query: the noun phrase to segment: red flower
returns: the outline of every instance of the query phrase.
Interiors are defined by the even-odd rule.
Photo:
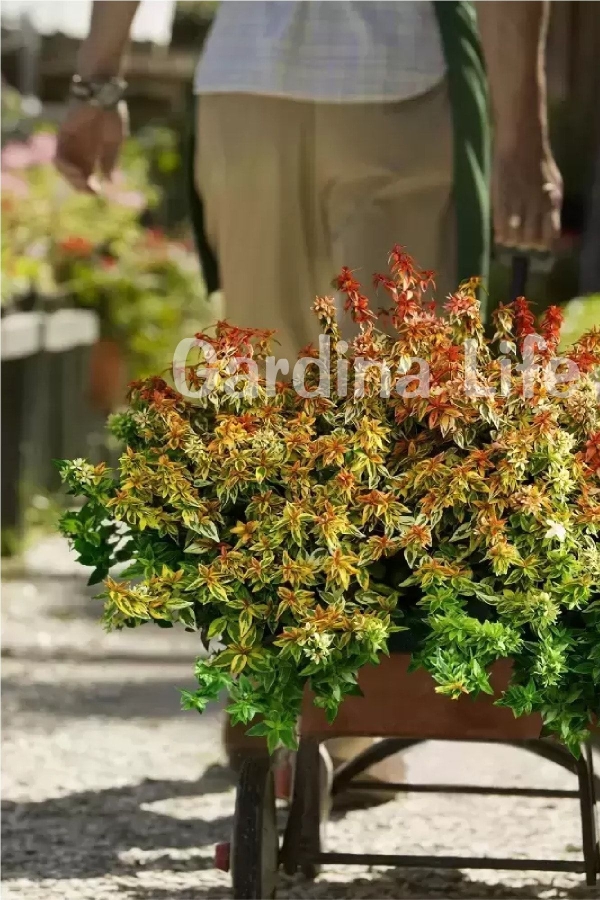
[[[448,301],[445,303],[444,308],[449,314],[457,317],[478,320],[480,315],[480,310],[479,303],[476,297],[459,291],[449,297]]]
[[[398,286],[394,280],[381,274],[374,274],[373,279],[373,284],[376,289],[381,286],[395,299],[398,293]]]
[[[69,255],[81,258],[85,258],[90,256],[94,249],[94,245],[90,241],[83,237],[74,235],[62,240],[57,243],[60,250]]]
[[[360,283],[354,278],[351,270],[347,267],[343,267],[339,275],[334,281],[334,286],[340,291],[345,293],[356,292],[360,290]]]
[[[353,321],[359,323],[365,323],[376,318],[371,310],[368,298],[360,293],[360,286],[359,282],[355,280],[350,269],[346,267],[343,267],[340,274],[334,281],[334,286],[341,292],[346,294],[345,310],[350,311]]]
[[[568,358],[576,364],[581,372],[586,373],[590,372],[600,363],[600,359],[594,354],[583,350],[581,351],[575,351],[570,353]]]
[[[311,342],[300,350],[298,357],[299,359],[306,358],[319,358],[319,352]]]
[[[595,473],[600,474],[600,431],[592,434],[586,444],[585,446],[584,461]]]
[[[141,400],[147,401],[159,406],[172,406],[181,400],[181,395],[167,384],[165,380],[159,376],[153,376],[153,377],[136,381],[130,383],[129,388],[129,397],[137,393]]]
[[[424,292],[430,287],[435,289],[435,272],[432,270],[423,270],[418,274],[419,286],[420,290]]]
[[[393,323],[396,328],[400,328],[409,315],[413,314],[418,312],[420,308],[418,300],[414,291],[410,290],[403,290],[397,295],[396,306],[396,311],[393,317]]]
[[[600,365],[600,329],[594,328],[580,338],[569,353],[569,358],[579,367],[580,371],[586,373],[591,371],[596,367]]]
[[[399,245],[395,245],[390,254],[389,259],[390,269],[395,276],[406,283],[413,282],[415,274],[415,268],[412,258],[408,255],[403,247]]]
[[[522,339],[535,333],[535,318],[530,309],[528,301],[525,297],[519,297],[513,302],[515,331],[517,338]]]
[[[165,235],[162,229],[156,227],[147,229],[146,233],[146,237],[147,243],[151,246],[160,244],[161,245],[165,243],[166,241]]]
[[[561,328],[564,318],[562,311],[556,306],[550,306],[546,311],[541,324],[541,333],[549,348],[553,350],[557,347],[560,341],[561,332]]]

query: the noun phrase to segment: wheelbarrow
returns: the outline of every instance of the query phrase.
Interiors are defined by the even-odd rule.
[[[529,870],[583,873],[589,886],[595,886],[600,869],[600,849],[596,811],[597,787],[590,744],[583,745],[579,759],[557,741],[540,737],[542,724],[538,714],[515,718],[511,710],[493,704],[510,682],[511,660],[500,660],[491,668],[490,679],[495,694],[451,701],[437,693],[431,676],[423,670],[409,671],[410,654],[396,653],[383,659],[379,666],[362,668],[358,677],[363,696],[346,697],[333,724],[329,724],[322,709],[315,707],[308,691],[303,703],[299,747],[292,766],[264,753],[247,755],[240,766],[231,843],[217,846],[216,867],[231,870],[234,900],[274,897],[279,867],[289,875],[300,871],[308,878],[315,878],[322,864],[368,865],[462,869]],[[332,799],[351,786],[353,792],[373,789],[373,782],[359,778],[367,769],[390,756],[428,740],[498,742],[513,745],[563,767],[577,776],[576,790],[432,784],[377,783],[377,789],[393,793],[439,793],[552,798],[578,798],[580,807],[583,858],[579,860],[358,853],[324,851],[323,828]],[[338,737],[376,737],[378,741],[334,770],[323,742]],[[511,297],[523,295],[528,273],[528,256],[513,256]],[[291,800],[281,842],[278,834],[276,796],[288,796],[286,781],[291,781]]]
[[[262,754],[247,756],[240,768],[231,843],[217,847],[216,866],[231,871],[234,898],[274,898],[279,868],[290,874],[300,871],[308,878],[315,878],[322,864],[367,865],[461,869],[530,870],[583,873],[588,885],[595,885],[600,871],[600,851],[596,813],[596,785],[591,748],[585,744],[578,760],[558,742],[540,737],[541,719],[536,715],[514,718],[512,711],[492,704],[509,682],[511,661],[501,660],[492,667],[491,680],[496,693],[472,699],[465,697],[453,702],[435,692],[432,678],[423,670],[409,672],[410,655],[401,653],[386,657],[378,667],[365,667],[358,677],[363,696],[346,698],[333,725],[327,722],[322,709],[315,708],[308,693],[303,706],[299,746],[293,765],[291,800],[281,841],[278,834],[276,798],[289,770],[289,762]],[[491,741],[517,746],[576,774],[578,788],[570,790],[437,784],[378,783],[377,791],[459,794],[579,799],[581,816],[583,858],[579,860],[358,853],[324,851],[323,832],[331,799],[351,786],[353,792],[373,789],[373,782],[359,778],[372,765],[426,740]],[[368,749],[333,769],[323,743],[333,737],[379,737]]]

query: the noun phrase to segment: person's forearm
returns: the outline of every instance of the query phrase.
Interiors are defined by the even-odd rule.
[[[496,149],[509,148],[526,133],[546,143],[548,139],[546,99],[545,50],[550,3],[525,0],[518,2],[497,2],[493,0],[481,0],[476,6],[482,45],[489,82],[495,133]]]
[[[108,0],[94,0],[89,35],[81,45],[77,59],[77,73],[84,79],[119,75],[122,68],[124,52],[128,44],[131,26],[140,0],[120,0],[116,2]]]

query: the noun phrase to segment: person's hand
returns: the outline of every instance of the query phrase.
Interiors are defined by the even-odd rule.
[[[106,178],[110,178],[118,157],[122,142],[127,133],[127,113],[126,106],[122,101],[115,109],[106,109],[86,103],[75,102],[69,108],[58,134],[55,164],[58,170],[75,189],[89,193],[98,193],[99,184],[95,176],[97,169]]]
[[[549,148],[540,140],[530,140],[524,134],[519,141],[508,150],[496,149],[492,177],[492,195],[495,239],[497,244],[510,248],[526,250],[551,251],[560,233],[560,216],[562,201],[562,178]]]

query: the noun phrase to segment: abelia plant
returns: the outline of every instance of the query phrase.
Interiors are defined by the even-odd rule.
[[[465,283],[447,301],[442,315],[426,299],[433,276],[419,271],[399,247],[391,253],[391,276],[376,280],[392,301],[384,331],[350,270],[344,270],[336,283],[357,326],[357,335],[344,356],[334,299],[317,298],[314,310],[333,347],[325,384],[316,366],[308,366],[303,397],[286,381],[269,392],[263,376],[256,380],[247,359],[262,362],[269,351],[270,335],[219,323],[214,337],[199,336],[216,354],[203,362],[212,374],[209,387],[191,401],[158,377],[132,385],[128,410],[112,418],[112,432],[126,444],[116,473],[80,460],[60,464],[68,488],[87,500],[79,512],[68,512],[61,523],[84,564],[95,568],[91,581],[106,580],[104,623],[112,629],[149,622],[198,630],[208,651],[197,663],[198,691],[184,693],[184,705],[201,710],[225,688],[230,695],[229,713],[235,723],[260,719],[250,731],[267,737],[270,747],[293,744],[303,691],[309,683],[316,701],[332,720],[345,695],[358,692],[357,672],[395,647],[411,648],[414,665],[425,668],[448,698],[492,692],[487,672],[494,660],[513,659],[512,682],[498,701],[518,715],[540,711],[547,729],[575,749],[600,710],[600,426],[594,370],[600,362],[600,330],[585,335],[559,363],[560,312],[552,307],[545,315],[532,351],[535,320],[523,298],[496,311],[494,339],[487,339],[480,316],[476,281]],[[403,390],[384,390],[385,367],[401,380]],[[108,575],[113,563],[131,562],[119,579]],[[234,390],[224,388],[239,357]],[[340,389],[339,371],[347,372],[347,390]],[[187,382],[198,387],[198,378],[190,368]],[[565,367],[573,380],[560,383]],[[423,363],[429,376],[423,391]]]

